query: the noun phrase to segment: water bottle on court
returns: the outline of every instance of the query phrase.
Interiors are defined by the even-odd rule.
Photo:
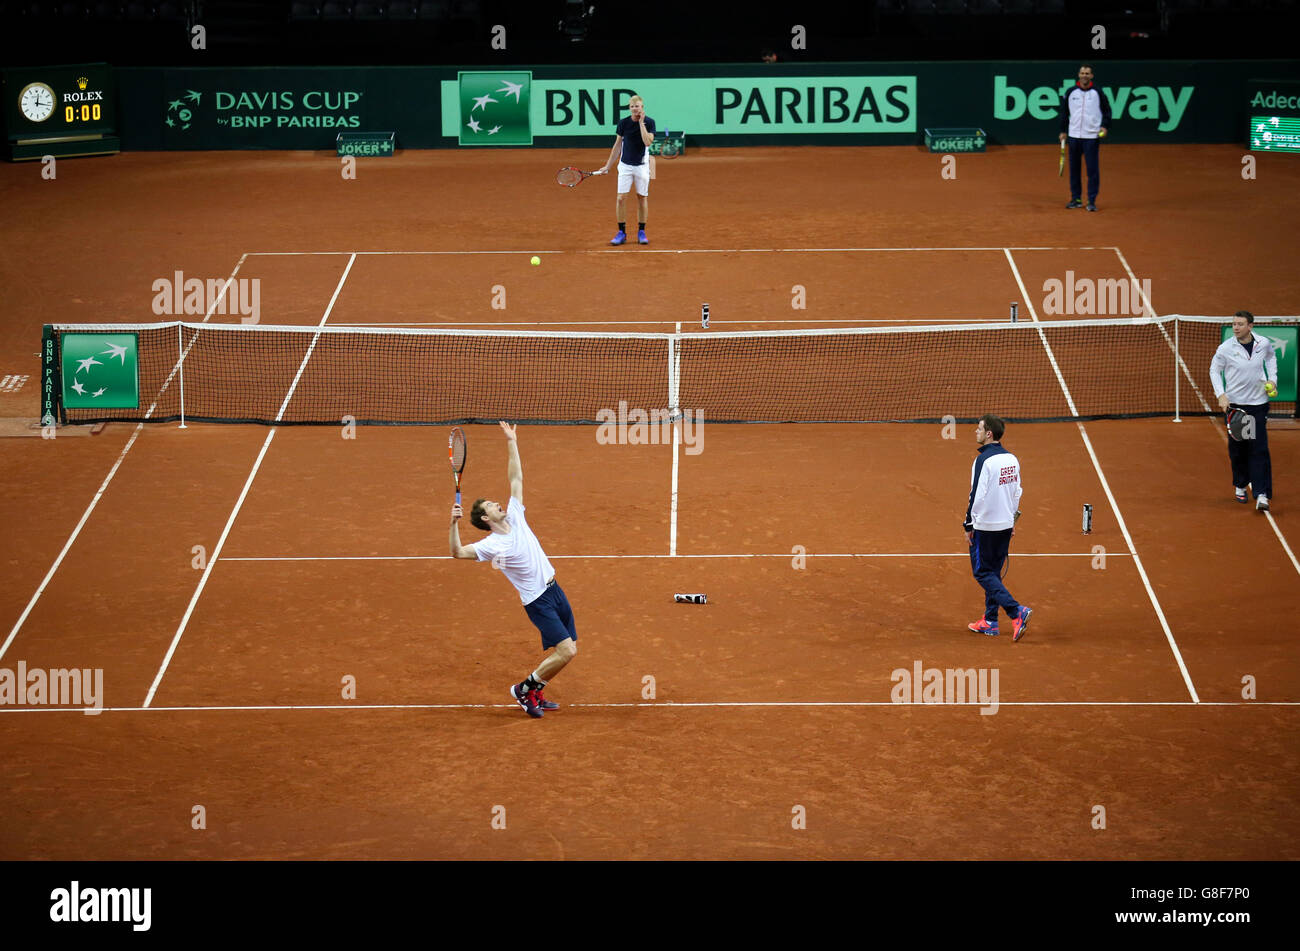
[[[708,329],[710,317],[709,310],[709,304],[707,303],[702,304],[701,317],[701,324],[704,329]]]
[[[1091,504],[1084,503],[1083,507],[1082,524],[1082,532],[1086,535],[1092,533],[1092,522],[1093,508]]]
[[[707,603],[707,595],[700,593],[692,594],[682,593],[678,593],[673,596],[676,603],[693,603],[702,604]]]

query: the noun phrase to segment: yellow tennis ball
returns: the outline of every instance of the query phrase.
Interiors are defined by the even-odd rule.
[[[530,264],[533,266],[539,266],[541,262],[540,257],[534,255],[530,260]]]
[[[1264,389],[1267,396],[1271,398],[1277,396],[1277,389],[1275,384],[1271,381],[1266,381],[1264,384]]]
[[[1100,130],[1099,133],[1099,137],[1100,137],[1104,138],[1107,134],[1106,130]]]

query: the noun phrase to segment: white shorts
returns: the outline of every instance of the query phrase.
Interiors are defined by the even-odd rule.
[[[648,162],[636,166],[628,165],[620,161],[618,165],[618,194],[625,194],[630,191],[635,180],[637,194],[641,196],[647,196],[649,183],[649,167]]]

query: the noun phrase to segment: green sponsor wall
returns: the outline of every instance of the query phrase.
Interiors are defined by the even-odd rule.
[[[611,142],[614,127],[632,93],[641,93],[658,128],[687,131],[692,143],[712,145],[778,144],[919,145],[926,127],[981,126],[994,144],[1039,143],[1056,139],[1060,92],[1074,80],[1076,61],[1031,62],[876,63],[590,67],[552,67],[460,70],[442,67],[119,69],[120,129],[123,149],[328,149],[339,131],[397,130],[399,148],[475,147],[479,144],[597,147]],[[1300,60],[1271,61],[1191,61],[1098,63],[1098,79],[1112,103],[1112,143],[1245,143],[1252,100],[1273,95],[1293,96]]]

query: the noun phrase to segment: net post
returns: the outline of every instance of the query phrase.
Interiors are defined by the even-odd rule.
[[[179,381],[180,403],[180,423],[179,428],[183,429],[187,428],[185,421],[184,388],[184,376],[183,361],[184,357],[183,342],[183,323],[178,321],[177,326]]]
[[[675,423],[679,420],[680,414],[679,402],[680,362],[679,344],[680,338],[680,323],[678,323],[676,332],[668,337],[667,343],[668,347],[667,361],[668,379],[668,408],[671,418]]]
[[[41,427],[53,427],[67,420],[63,419],[61,373],[54,329],[53,325],[45,324],[42,332],[40,388],[41,397]]]
[[[1175,327],[1174,340],[1174,356],[1173,365],[1175,392],[1175,414],[1173,422],[1177,423],[1181,422],[1180,411],[1180,397],[1181,383],[1179,375],[1180,351],[1180,342],[1179,331],[1180,319],[1175,315],[1174,322]]]

